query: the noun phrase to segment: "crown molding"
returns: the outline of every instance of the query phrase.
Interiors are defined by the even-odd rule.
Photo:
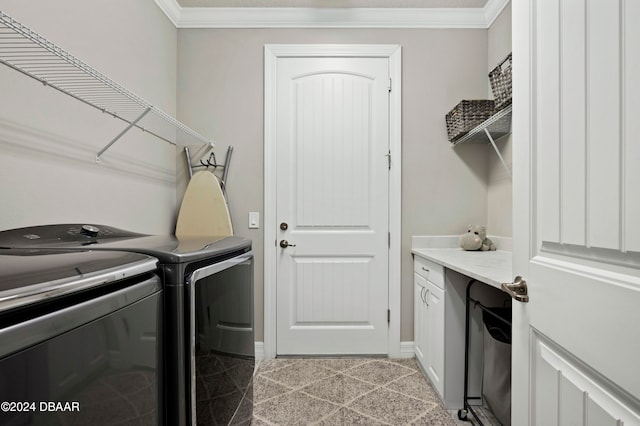
[[[177,0],[154,0],[158,7],[161,9],[176,28],[180,28],[180,20],[183,9],[177,2]]]
[[[486,28],[489,28],[497,18],[503,10],[510,2],[512,0],[488,0],[487,4],[483,8],[485,16],[486,22]]]
[[[374,8],[294,8],[184,8],[180,21],[180,28],[452,28],[485,28],[483,9],[459,9]]]
[[[155,2],[177,28],[458,28],[487,29],[511,0],[489,0],[484,8],[298,8],[294,7],[282,8],[271,8],[243,7],[239,8],[205,7],[180,7],[176,0],[155,0]]]

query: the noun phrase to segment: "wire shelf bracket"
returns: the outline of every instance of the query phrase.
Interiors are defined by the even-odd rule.
[[[465,143],[490,143],[497,154],[501,162],[507,173],[511,176],[512,173],[505,161],[498,148],[495,141],[506,135],[511,133],[512,105],[509,105],[469,131],[468,133],[451,143],[452,147]]]
[[[125,88],[6,14],[0,11],[0,62],[9,67],[73,98],[127,123],[127,127],[96,154],[96,162],[100,163],[100,157],[118,140],[134,127],[139,129],[173,145],[185,145],[195,143],[209,145],[212,149],[216,143],[191,129],[176,119]]]

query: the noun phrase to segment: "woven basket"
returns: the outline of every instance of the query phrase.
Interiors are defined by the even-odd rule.
[[[493,115],[495,111],[494,100],[462,100],[449,112],[445,116],[447,128],[448,140],[452,142],[462,137],[472,129]]]
[[[511,53],[489,73],[489,77],[492,90],[495,100],[495,106],[497,112],[512,103],[512,55]]]

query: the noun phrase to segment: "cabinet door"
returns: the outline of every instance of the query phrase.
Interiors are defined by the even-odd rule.
[[[445,313],[444,302],[445,292],[427,280],[426,285],[426,310],[427,314],[425,319],[427,328],[426,341],[425,369],[434,386],[439,394],[444,397],[444,349]]]
[[[427,367],[424,360],[425,356],[425,342],[424,337],[426,325],[426,306],[423,301],[426,283],[426,279],[418,274],[414,274],[414,342],[416,358],[425,371]]]

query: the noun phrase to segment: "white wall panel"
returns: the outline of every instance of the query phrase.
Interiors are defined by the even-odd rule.
[[[370,319],[369,292],[369,278],[370,258],[295,258],[296,278],[296,286],[294,299],[295,309],[290,310],[297,316],[292,320],[292,325],[313,325],[368,324]]]
[[[296,80],[296,126],[297,138],[296,155],[297,227],[368,227],[370,195],[369,180],[370,142],[371,82],[369,78],[345,74],[330,73],[303,77]]]
[[[630,47],[630,40],[640,39],[640,31],[635,23],[629,23],[630,17],[640,14],[640,3],[624,0],[557,0],[535,2],[537,19],[550,23],[536,33],[535,50],[539,78],[535,82],[537,94],[536,121],[539,192],[539,238],[564,253],[581,251],[583,257],[598,258],[602,261],[638,265],[622,252],[640,252],[640,227],[630,225],[640,214],[640,194],[636,187],[640,179],[640,149],[632,136],[640,131],[640,84],[636,78],[640,73],[640,52]],[[601,257],[605,251],[589,251],[590,248],[606,249],[607,259]]]
[[[585,414],[586,420],[585,424],[589,426],[620,426],[621,423],[614,417],[589,397],[588,393],[582,395],[586,397],[586,407]]]
[[[554,242],[560,242],[560,154],[560,97],[559,48],[560,34],[558,26],[553,26],[537,33],[537,41],[538,51],[537,56],[538,74],[544,76],[544,80],[538,82],[538,100],[536,113],[538,118],[537,132],[539,141],[537,154],[538,164],[539,184],[544,188],[537,193],[545,194],[540,199],[539,219],[543,225],[540,229],[540,236],[543,241]],[[559,23],[559,2],[555,1],[537,1],[538,13],[543,18]]]
[[[618,1],[604,0],[587,0],[587,61],[588,141],[588,156],[587,177],[588,191],[587,242],[588,246],[615,249],[620,249],[619,233],[620,219],[620,193],[619,189],[620,175],[620,81],[619,75],[620,59],[620,51],[609,47],[620,45],[620,10]]]
[[[586,157],[586,129],[585,62],[586,58],[585,45],[585,0],[563,0],[560,5],[560,21],[562,26],[560,37],[562,60],[559,65],[561,74],[560,111],[562,121],[560,138],[561,152],[561,241],[568,244],[585,245],[585,222],[586,184],[585,179]]]
[[[640,424],[640,417],[624,399],[617,398],[612,388],[596,373],[584,368],[581,363],[551,341],[534,333],[532,341],[535,349],[532,364],[532,384],[536,397],[532,402],[535,424],[548,426],[561,425],[606,426]]]
[[[559,389],[559,397],[558,401],[559,407],[559,414],[558,425],[564,425],[570,424],[579,425],[584,425],[583,392],[563,375],[559,375],[558,379]]]
[[[626,41],[623,45],[623,68],[622,75],[624,79],[622,88],[623,100],[623,131],[622,135],[623,147],[623,204],[624,208],[623,221],[623,235],[625,248],[630,251],[640,252],[640,227],[636,222],[640,217],[640,190],[638,186],[640,182],[640,144],[637,139],[640,134],[640,78],[640,51],[632,41],[640,40],[640,27],[635,17],[640,16],[640,2],[633,0],[622,1],[623,9],[622,15],[623,29]]]
[[[534,421],[532,424],[550,426],[556,426],[558,423],[559,414],[558,416],[559,408],[557,402],[559,399],[559,394],[558,377],[557,370],[547,363],[541,362],[535,362],[532,371],[532,389],[534,389],[534,403],[531,408]]]

